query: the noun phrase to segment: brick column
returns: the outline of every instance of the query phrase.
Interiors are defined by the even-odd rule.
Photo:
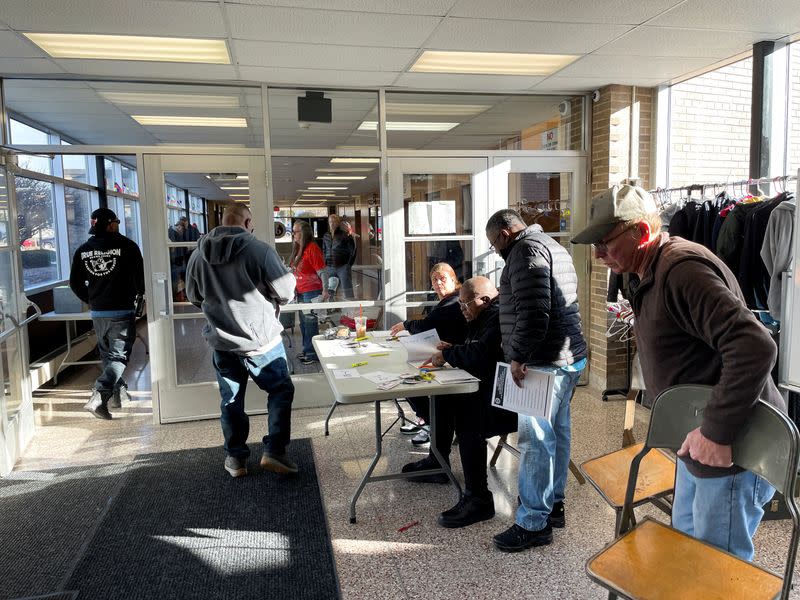
[[[653,108],[656,90],[652,88],[634,88],[627,86],[611,85],[600,89],[600,101],[593,103],[592,111],[591,168],[591,196],[595,195],[631,176],[640,177],[642,187],[648,188],[650,183],[651,132]],[[589,324],[587,331],[590,350],[590,365],[589,378],[591,386],[600,389],[624,388],[627,384],[626,348],[624,342],[610,341],[605,335],[612,321],[606,307],[609,270],[592,256],[590,270],[590,295]]]

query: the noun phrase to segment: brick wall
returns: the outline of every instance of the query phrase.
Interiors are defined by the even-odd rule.
[[[752,59],[748,58],[673,86],[671,90],[671,111],[669,177],[669,186],[677,186],[700,182],[717,182],[747,179],[749,170],[750,123],[751,107]]]
[[[650,171],[652,131],[652,116],[655,94],[655,90],[648,88],[633,88],[626,86],[612,85],[600,90],[600,100],[593,104],[592,119],[591,167],[592,171],[591,187],[592,196],[629,177],[629,162],[633,157],[635,174],[642,180],[641,184],[647,188],[650,184]],[[625,388],[627,384],[627,359],[625,343],[608,339],[605,334],[613,320],[606,308],[609,270],[592,257],[591,261],[589,323],[587,329],[590,352],[590,385],[599,389]],[[638,125],[631,132],[631,116]],[[631,158],[631,137],[634,143],[633,154]]]

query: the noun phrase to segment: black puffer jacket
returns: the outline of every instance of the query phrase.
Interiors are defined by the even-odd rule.
[[[533,225],[520,232],[513,242],[500,253],[506,263],[500,279],[500,320],[505,358],[527,364],[564,366],[572,364],[586,357],[586,343],[582,333],[577,297],[577,277],[570,254],[556,240],[545,234],[539,225]]]

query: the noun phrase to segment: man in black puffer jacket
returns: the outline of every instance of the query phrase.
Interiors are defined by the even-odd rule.
[[[586,366],[586,343],[582,333],[577,298],[577,276],[570,256],[564,247],[543,232],[539,225],[526,226],[519,214],[509,208],[495,212],[486,225],[487,239],[506,262],[500,281],[500,321],[504,355],[515,383],[521,387],[528,368],[546,372],[555,376],[550,420],[518,415],[518,446],[521,453],[519,467],[519,489],[520,503],[513,526],[493,538],[496,547],[503,551],[512,552],[552,543],[552,527],[564,527],[563,500],[569,461],[570,429],[570,400],[581,371]]]

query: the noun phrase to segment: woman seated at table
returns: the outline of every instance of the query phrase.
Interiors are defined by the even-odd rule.
[[[454,345],[464,343],[466,332],[466,320],[459,307],[459,291],[461,286],[452,267],[446,263],[437,263],[431,268],[430,275],[432,287],[439,300],[428,315],[421,319],[409,320],[394,325],[390,330],[393,335],[405,330],[413,334],[435,329],[441,340]],[[437,419],[437,443],[439,451],[445,456],[449,455],[454,429],[454,423],[445,419]],[[429,403],[427,397],[407,398],[418,417],[424,422],[429,421]],[[428,460],[435,460],[431,454],[428,458],[404,466],[402,471],[407,472],[430,468]],[[414,481],[447,483],[447,476],[443,474],[416,477]],[[415,445],[426,443],[429,437],[424,428],[414,440]],[[418,428],[405,426],[402,431],[409,434],[417,432]]]

